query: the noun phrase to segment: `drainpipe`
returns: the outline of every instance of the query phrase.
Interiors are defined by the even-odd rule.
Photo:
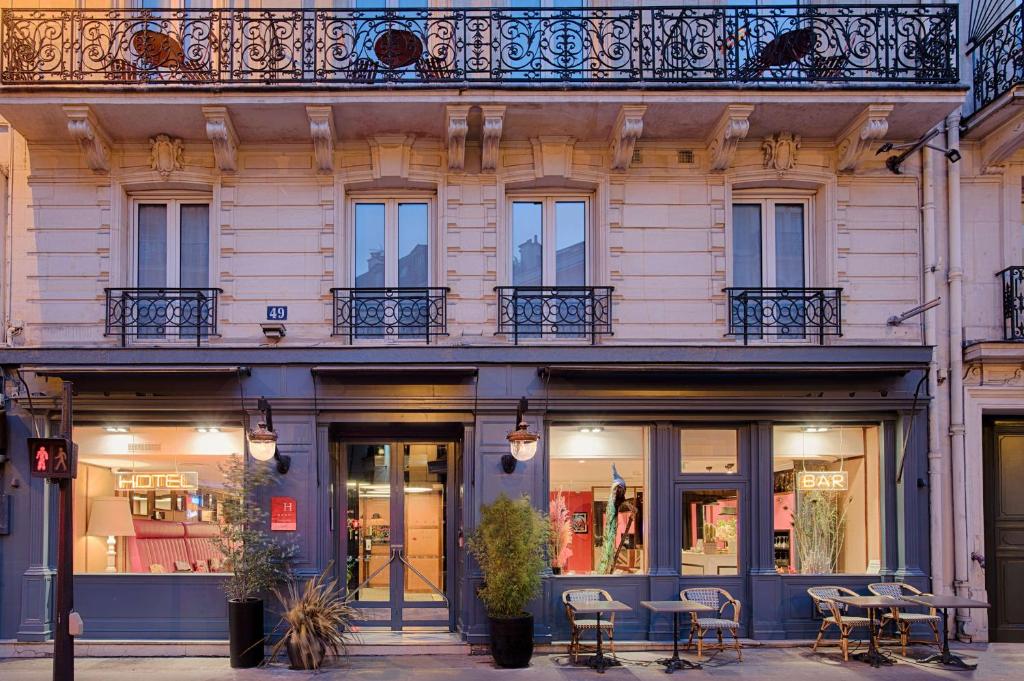
[[[932,349],[928,373],[928,394],[932,398],[928,413],[928,460],[930,519],[932,589],[934,593],[945,594],[949,592],[945,568],[945,555],[947,551],[946,515],[943,494],[945,487],[942,462],[941,427],[942,411],[939,404],[939,376],[938,309],[934,308],[923,314],[924,344]],[[934,152],[926,146],[922,151],[922,177],[921,188],[923,285],[922,302],[937,298],[937,257],[935,187],[935,165]]]
[[[949,239],[949,354],[950,456],[953,487],[952,502],[953,514],[954,586],[957,596],[969,597],[969,547],[966,508],[967,495],[966,484],[964,409],[963,398],[963,296],[962,290],[963,262],[962,252],[960,167],[955,163],[947,163],[947,186]],[[954,112],[946,118],[946,149],[959,149],[959,134],[960,112]],[[973,629],[969,610],[960,610],[957,614],[958,631],[968,636]]]

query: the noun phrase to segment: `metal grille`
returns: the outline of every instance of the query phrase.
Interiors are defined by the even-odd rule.
[[[1003,339],[1009,341],[1024,341],[1024,267],[1014,266],[1004,269],[996,275],[1001,278],[1003,298]]]
[[[968,52],[973,65],[973,85],[972,89],[974,110],[979,110],[994,101],[1024,80],[1024,42],[1021,37],[1024,26],[1024,4],[1010,13],[983,37],[978,40]]]
[[[179,84],[197,87],[224,84],[331,84],[351,86],[437,85],[465,87],[477,85],[549,83],[570,86],[744,82],[772,84],[847,83],[958,84],[957,6],[953,4],[815,4],[801,7],[712,6],[522,9],[477,9],[137,10],[21,9],[4,11],[0,31],[0,82],[10,85]]]
[[[439,287],[394,287],[390,288],[332,288],[334,314],[333,335],[348,335],[349,341],[364,338],[422,339],[429,343],[438,336],[447,336],[447,320],[446,313],[448,288]]]
[[[106,288],[106,313],[105,336],[120,336],[121,345],[126,346],[130,338],[155,341],[182,339],[194,340],[198,347],[204,339],[217,335],[217,307],[220,288]]]
[[[757,339],[768,336],[798,340],[816,337],[819,344],[824,344],[825,336],[842,336],[841,313],[841,288],[742,288],[734,287],[724,289],[728,295],[729,325],[728,335],[742,337],[745,345],[751,339]]]
[[[595,344],[598,336],[612,334],[612,287],[575,287],[571,286],[555,287],[519,286],[515,287],[495,287],[498,297],[498,333],[511,336],[517,345],[521,339],[540,338],[586,339]]]

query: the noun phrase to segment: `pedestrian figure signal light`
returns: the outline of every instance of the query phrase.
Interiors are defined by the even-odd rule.
[[[37,477],[51,479],[70,479],[75,477],[76,463],[72,443],[64,438],[28,438],[28,445],[29,463],[32,477]]]

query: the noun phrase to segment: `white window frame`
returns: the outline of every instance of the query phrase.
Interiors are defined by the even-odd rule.
[[[134,194],[130,198],[130,221],[131,225],[129,241],[129,286],[138,288],[139,242],[139,207],[143,205],[164,204],[167,208],[167,280],[163,288],[180,288],[180,206],[185,205],[206,205],[209,214],[208,263],[208,279],[205,288],[216,288],[214,281],[216,270],[213,254],[214,250],[214,224],[212,210],[212,198],[207,194],[190,195],[183,193]]]
[[[547,192],[540,194],[533,193],[511,194],[507,197],[506,220],[507,226],[505,244],[507,254],[505,259],[506,277],[509,286],[516,286],[512,281],[513,273],[513,262],[517,247],[514,241],[514,228],[513,203],[542,203],[542,271],[541,286],[552,287],[556,285],[556,213],[555,204],[562,202],[584,202],[584,241],[585,273],[583,286],[590,286],[593,279],[592,270],[593,219],[592,210],[592,196],[575,192]]]
[[[738,204],[757,204],[761,206],[761,288],[778,288],[775,258],[775,205],[780,204],[799,204],[803,206],[804,214],[804,251],[803,255],[804,267],[804,288],[814,288],[813,272],[814,234],[813,198],[810,194],[781,191],[761,191],[754,192],[733,192],[729,213],[729,227],[727,235],[728,251],[727,255],[728,269],[728,280],[731,286],[735,285],[735,271],[733,255],[734,234],[733,207]]]
[[[383,288],[398,288],[398,252],[399,242],[398,205],[403,204],[427,204],[427,240],[428,256],[427,287],[433,287],[437,278],[435,261],[438,239],[435,233],[435,195],[425,193],[413,193],[398,195],[391,193],[385,194],[363,193],[349,196],[348,216],[351,227],[347,236],[349,273],[347,286],[356,288],[356,253],[355,244],[357,228],[356,219],[356,205],[361,204],[385,204],[385,279]]]

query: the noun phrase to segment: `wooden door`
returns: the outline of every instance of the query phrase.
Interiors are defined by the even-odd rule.
[[[986,430],[984,462],[985,514],[986,536],[986,586],[992,607],[989,617],[989,636],[992,641],[1024,642],[1024,494],[1020,494],[1024,486],[1024,420],[1001,420],[988,423]]]

